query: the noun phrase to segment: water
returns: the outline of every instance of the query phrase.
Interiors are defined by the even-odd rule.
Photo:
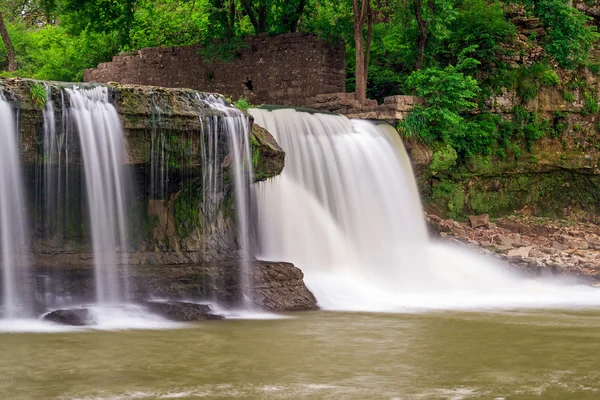
[[[576,306],[599,307],[600,291],[593,288],[527,280],[510,272],[506,265],[457,247],[433,242],[428,238],[420,200],[407,154],[395,130],[387,125],[378,125],[334,115],[310,114],[293,110],[268,111],[256,109],[250,111],[257,123],[271,132],[286,153],[286,167],[281,175],[256,187],[258,211],[259,259],[291,261],[304,271],[306,284],[316,296],[321,307],[328,310],[354,310],[395,312],[411,310]]]
[[[456,312],[413,314],[344,313],[322,312],[297,314],[288,319],[256,321],[218,321],[172,330],[104,332],[100,331],[42,334],[1,334],[0,341],[3,354],[0,360],[0,397],[13,400],[134,399],[341,399],[464,400],[469,399],[548,400],[597,399],[600,394],[600,373],[597,367],[597,355],[600,350],[600,311],[524,311],[466,313]]]
[[[209,123],[208,132],[209,136],[208,145],[209,150],[203,149],[203,166],[214,164],[215,157],[218,153],[218,142],[217,137],[218,133],[226,135],[228,144],[229,158],[232,167],[237,219],[237,233],[240,250],[240,284],[245,308],[252,308],[251,283],[250,236],[249,222],[250,214],[250,200],[253,196],[251,183],[253,178],[251,146],[249,136],[249,126],[247,118],[241,111],[226,103],[222,98],[209,95],[206,99],[202,99],[211,108],[223,113],[225,117],[214,117],[208,119]],[[216,168],[205,167],[204,187],[211,187],[211,182],[216,178],[217,174],[213,172]],[[212,182],[212,186],[216,190],[217,184]]]
[[[20,153],[15,122],[15,116],[10,105],[0,93],[0,152],[0,233],[2,261],[2,294],[4,318],[10,319],[29,316],[32,311],[30,286],[26,283],[25,272],[27,265],[27,240],[25,220],[23,209],[25,204],[23,192],[22,174],[20,162]]]
[[[104,87],[97,87],[90,89],[66,89],[71,106],[68,112],[76,128],[80,142],[85,174],[86,189],[91,229],[92,242],[94,254],[95,288],[98,304],[120,303],[126,296],[127,288],[121,284],[117,268],[120,261],[118,255],[127,250],[125,201],[126,173],[123,163],[124,137],[118,113],[114,107],[108,100],[108,89]]]

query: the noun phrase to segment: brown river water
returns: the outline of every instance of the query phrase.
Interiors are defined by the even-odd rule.
[[[600,310],[516,310],[497,312],[437,312],[405,314],[349,313],[319,312],[292,314],[284,319],[215,321],[161,330],[94,331],[51,333],[0,333],[0,399],[32,399],[308,399],[583,399],[600,399]]]

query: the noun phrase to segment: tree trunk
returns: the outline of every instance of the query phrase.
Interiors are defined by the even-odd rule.
[[[235,17],[236,11],[235,4],[235,0],[230,0],[229,18],[229,22],[228,26],[229,30],[229,34],[232,38],[235,34]]]
[[[365,89],[368,82],[368,75],[370,59],[370,53],[372,37],[373,21],[373,13],[369,2],[367,13],[367,39],[365,51],[364,71],[365,81]]]
[[[285,13],[282,17],[282,26],[286,27],[287,32],[296,32],[298,28],[299,21],[303,14],[305,6],[306,0],[299,0],[295,8],[289,12]]]
[[[16,65],[14,48],[13,46],[7,30],[1,12],[0,14],[0,34],[7,49],[8,53],[8,71],[11,72],[16,70]]]
[[[423,18],[423,0],[414,0],[414,10],[419,30],[417,41],[417,45],[419,52],[416,62],[415,66],[415,70],[419,70],[423,67],[424,63],[425,51],[427,43],[428,37],[428,24]]]
[[[367,61],[367,57],[365,55],[363,29],[366,15],[370,0],[362,0],[359,5],[359,0],[353,0],[354,22],[354,36],[356,56],[355,57],[355,97],[362,106],[366,103],[366,90],[367,82],[365,61]]]
[[[249,0],[242,0],[242,5],[244,9],[244,11],[249,18],[255,30],[255,33],[259,33],[259,23],[257,20],[253,10],[251,6],[248,1]]]
[[[262,33],[267,31],[267,8],[266,1],[263,0],[259,2],[258,16],[259,14],[259,32],[256,33]]]

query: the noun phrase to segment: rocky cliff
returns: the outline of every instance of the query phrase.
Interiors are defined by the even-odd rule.
[[[131,264],[163,264],[191,263],[237,258],[237,250],[231,164],[226,135],[222,134],[223,124],[219,122],[223,114],[199,100],[208,95],[191,90],[109,84],[110,97],[118,111],[123,124],[126,141],[125,159],[135,185],[129,191],[130,247],[124,260]],[[26,182],[29,216],[35,227],[31,231],[36,265],[68,264],[79,265],[92,263],[81,155],[78,148],[77,136],[70,132],[66,116],[69,100],[62,90],[75,84],[51,82],[43,83],[29,80],[7,79],[0,82],[6,97],[13,104],[19,123],[19,131]],[[283,168],[284,154],[268,132],[256,126],[251,127],[252,159],[257,179],[264,179],[279,174]],[[203,177],[207,172],[202,153],[209,140],[208,126],[214,126],[218,150],[212,163],[223,170],[218,193],[211,193],[215,203],[202,207],[202,200],[212,188],[203,188]],[[52,102],[57,136],[64,140],[62,153],[49,155],[44,135],[44,112],[48,113],[47,101]],[[50,188],[46,182],[50,174],[68,177],[68,184]],[[48,197],[51,191],[58,191],[56,204],[48,204]]]

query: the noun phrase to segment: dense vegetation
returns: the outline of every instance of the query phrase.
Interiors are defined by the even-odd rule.
[[[333,41],[343,37],[347,46],[347,91],[354,91],[356,59],[367,64],[357,66],[368,77],[367,96],[379,100],[393,94],[416,94],[427,99],[399,127],[406,136],[413,135],[439,148],[436,158],[444,166],[462,162],[476,155],[519,158],[523,146],[531,147],[539,137],[559,135],[565,123],[559,115],[550,121],[516,106],[511,121],[490,113],[489,97],[503,89],[514,90],[524,102],[533,99],[542,86],[563,86],[566,99],[574,85],[585,90],[587,112],[598,111],[597,94],[567,72],[587,69],[598,74],[600,68],[591,55],[593,44],[600,38],[591,19],[562,0],[372,0],[363,7],[363,1],[296,0],[5,0],[0,4],[0,10],[14,48],[15,64],[9,69],[9,48],[0,44],[0,68],[5,76],[20,76],[51,80],[76,81],[82,78],[83,70],[109,59],[117,53],[145,47],[201,44],[204,57],[224,59],[232,56],[243,43],[239,38],[245,35],[265,32],[271,34],[299,31],[313,32]],[[356,38],[366,40],[358,47],[366,56],[355,57]],[[521,60],[538,48],[539,52],[527,62],[510,62],[511,58]],[[519,21],[535,21],[519,27]]]

